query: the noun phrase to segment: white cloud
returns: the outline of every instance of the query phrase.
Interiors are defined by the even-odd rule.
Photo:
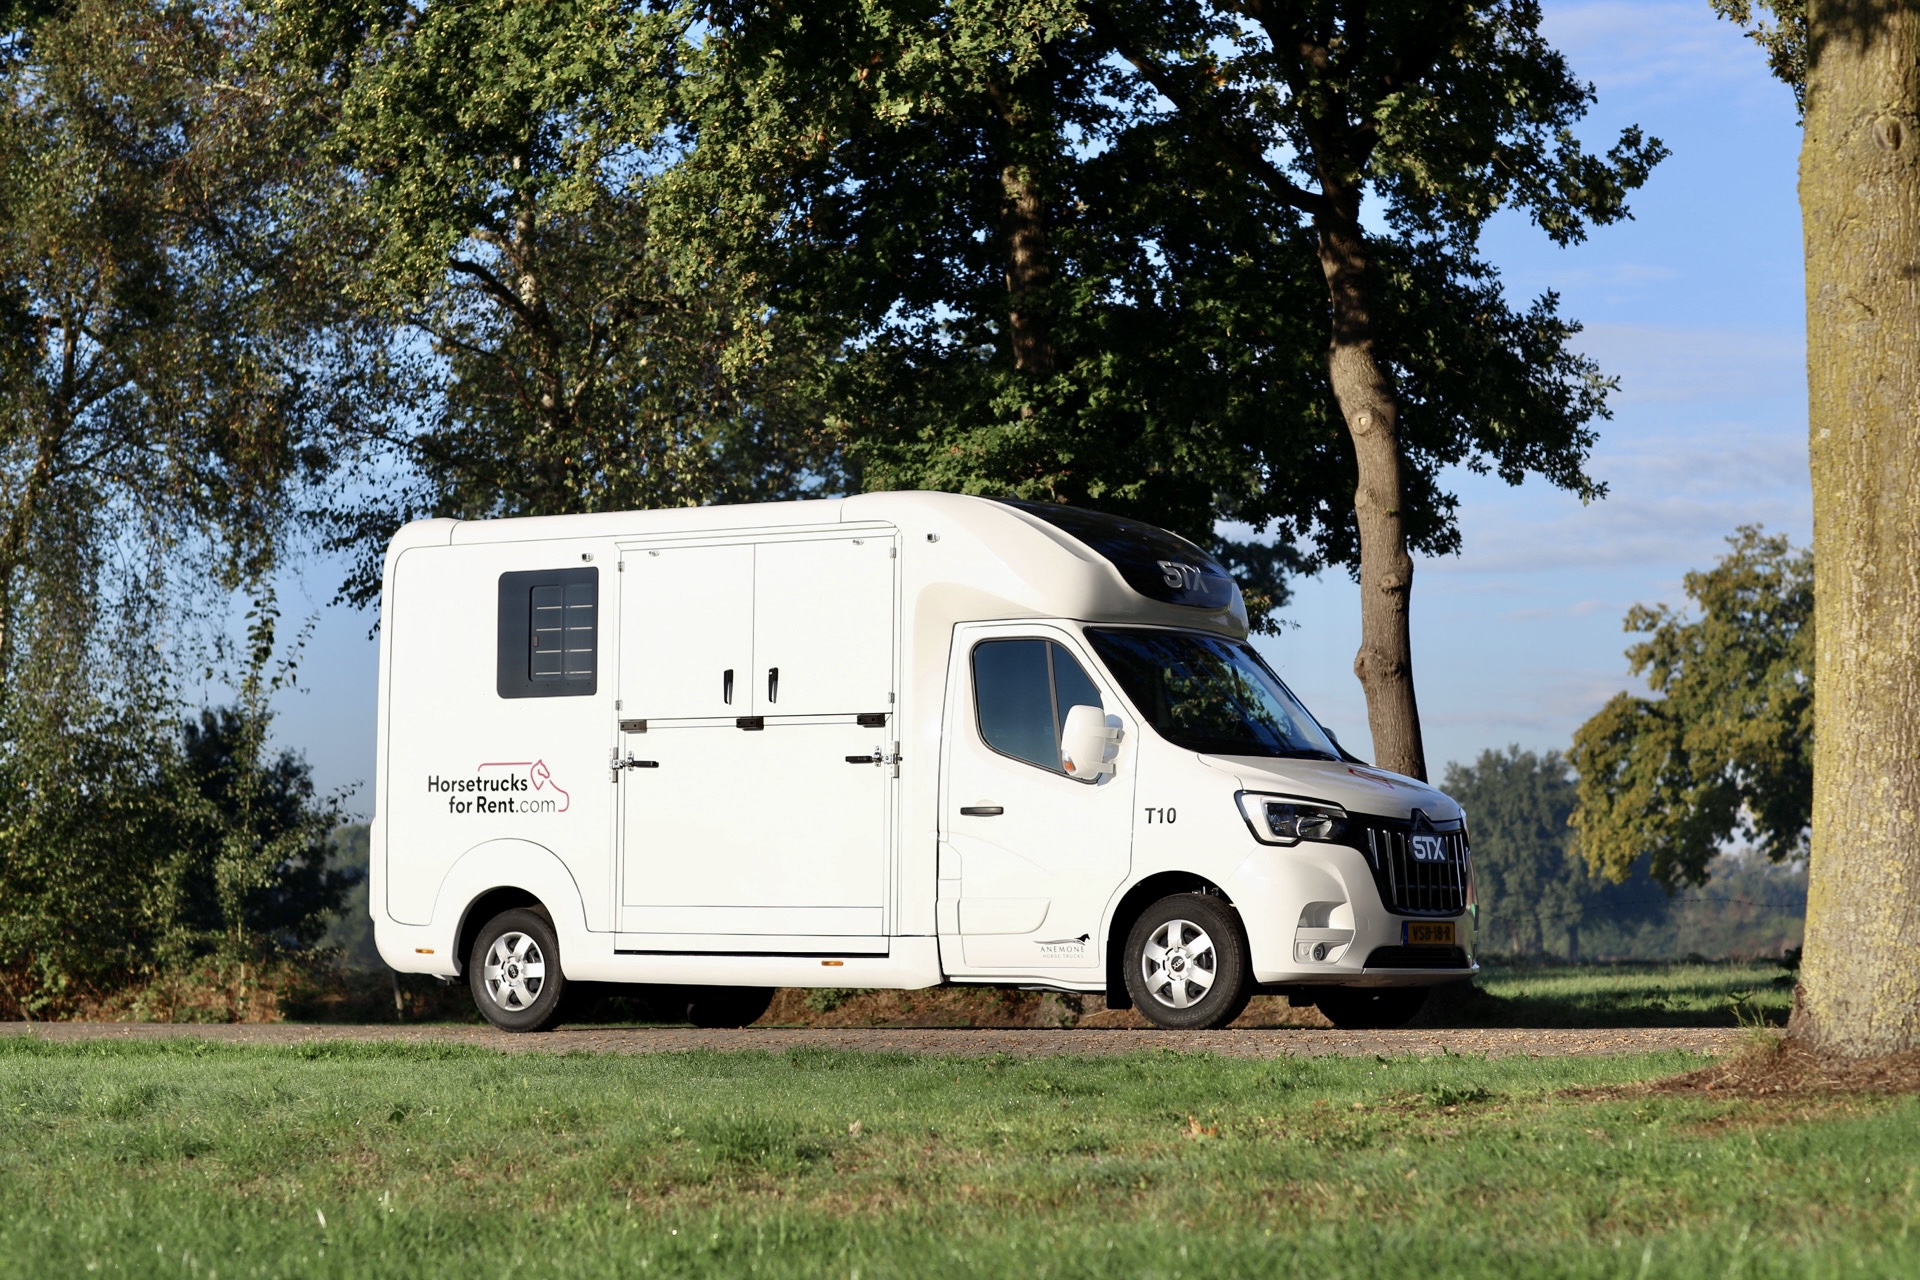
[[[1615,399],[1616,410],[1630,403],[1780,398],[1805,406],[1805,342],[1800,335],[1597,323],[1588,325],[1575,341],[1582,352],[1597,360],[1605,373],[1620,378],[1621,388]]]
[[[1557,3],[1546,6],[1542,26],[1547,39],[1567,57],[1575,74],[1594,83],[1602,95],[1627,91],[1642,102],[1712,93],[1758,96],[1763,91],[1790,104],[1787,89],[1769,78],[1761,53],[1734,25],[1715,17],[1704,0],[1673,0],[1656,4],[1647,0],[1597,0],[1587,3]]]

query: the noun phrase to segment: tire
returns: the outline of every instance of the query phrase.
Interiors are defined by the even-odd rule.
[[[1212,1029],[1227,1026],[1243,1011],[1254,990],[1245,935],[1235,908],[1217,897],[1192,892],[1166,897],[1150,905],[1129,930],[1123,960],[1126,985],[1135,1007],[1153,1024],[1164,1029]]]
[[[1336,1028],[1347,1030],[1393,1029],[1402,1027],[1413,1020],[1425,1007],[1431,987],[1327,988],[1314,996],[1314,1003]]]
[[[557,1024],[567,997],[567,983],[561,971],[559,946],[551,922],[543,912],[518,907],[495,916],[478,933],[468,960],[469,985],[478,1010],[494,1027],[513,1032],[547,1031]]]

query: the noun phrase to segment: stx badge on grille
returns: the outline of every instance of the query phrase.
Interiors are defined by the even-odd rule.
[[[1410,849],[1412,857],[1417,861],[1430,862],[1444,862],[1447,856],[1443,837],[1426,834],[1413,834],[1410,839]]]

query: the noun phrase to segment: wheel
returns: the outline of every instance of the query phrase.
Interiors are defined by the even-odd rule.
[[[1314,996],[1314,1002],[1320,1010],[1337,1028],[1345,1030],[1389,1029],[1403,1027],[1420,1013],[1425,1006],[1431,987],[1327,988]]]
[[[1166,1029],[1211,1029],[1228,1025],[1244,1010],[1253,988],[1244,933],[1235,910],[1219,898],[1186,892],[1162,899],[1150,905],[1129,930],[1123,962],[1127,988],[1134,1004],[1151,1023]]]
[[[547,1030],[557,1023],[566,994],[566,982],[560,970],[558,942],[549,919],[542,912],[518,907],[495,916],[479,932],[470,955],[468,967],[469,984],[479,1011],[495,1026],[507,1031],[528,1032]]]

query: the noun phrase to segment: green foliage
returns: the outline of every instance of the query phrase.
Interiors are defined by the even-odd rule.
[[[1775,958],[1795,952],[1802,944],[1806,910],[1807,869],[1804,863],[1776,864],[1758,856],[1722,854],[1709,863],[1706,885],[1678,889],[1670,895],[1643,877],[1635,877],[1644,888],[1626,896],[1646,908],[1636,914],[1591,922],[1581,936],[1587,957],[1678,961],[1693,957],[1730,958]]]
[[[1255,1059],[1160,1053],[1100,1059],[917,1058],[832,1052],[622,1055],[493,1052],[454,1045],[322,1043],[270,1051],[200,1043],[55,1045],[9,1035],[0,1042],[0,1247],[20,1274],[408,1276],[490,1273],[517,1256],[563,1276],[1032,1277],[1352,1275],[1722,1277],[1910,1274],[1920,1261],[1909,1188],[1920,1101],[1896,1096],[1738,1098],[1632,1087],[1701,1065],[1696,1055]]]
[[[272,4],[268,47],[296,61],[332,116],[321,150],[334,197],[311,224],[331,228],[339,247],[328,269],[383,342],[374,363],[389,400],[366,425],[365,458],[388,482],[348,489],[331,512],[333,537],[360,557],[347,595],[364,603],[377,591],[380,556],[395,524],[414,516],[494,517],[673,506],[791,496],[830,462],[805,425],[786,430],[779,359],[764,355],[765,331],[778,327],[723,262],[676,260],[656,243],[648,197],[655,175],[677,155],[670,111],[688,50],[685,12],[618,0],[529,5],[498,1],[425,7]]]
[[[8,723],[10,747],[0,758],[0,1005],[8,1016],[50,1016],[129,982],[209,956],[246,961],[302,949],[316,942],[357,874],[328,867],[326,835],[337,820],[332,803],[316,798],[306,763],[287,751],[271,756],[260,749],[266,726],[234,708],[207,711],[184,723],[163,718],[172,704],[159,699],[144,705],[95,706],[52,727]]]
[[[1714,12],[1722,18],[1736,23],[1765,52],[1769,70],[1793,91],[1797,110],[1804,114],[1808,55],[1807,0],[1709,0]],[[1771,13],[1775,20],[1769,25],[1761,15]]]
[[[305,761],[287,750],[271,756],[263,748],[265,720],[231,707],[205,711],[182,724],[179,769],[190,790],[170,840],[173,856],[167,880],[178,892],[179,925],[191,936],[262,944],[270,950],[289,951],[310,948],[321,936],[328,916],[340,906],[346,889],[364,879],[364,869],[335,867],[330,834],[339,822],[334,804],[317,796]]]
[[[369,905],[370,829],[367,823],[348,823],[335,828],[328,838],[328,869],[343,876],[350,884],[335,915],[328,923],[319,945],[336,953],[342,967],[351,971],[381,972],[386,969],[377,949]]]
[[[312,398],[313,312],[275,275],[275,205],[285,179],[284,120],[259,85],[229,78],[225,46],[245,39],[231,14],[136,0],[81,0],[38,24],[31,45],[6,68],[7,93],[0,110],[0,323],[6,342],[0,350],[0,674],[15,645],[9,615],[22,593],[33,593],[36,566],[73,568],[63,549],[144,539],[148,546],[204,544],[214,554],[209,567],[225,587],[265,571],[286,493],[324,462],[308,429],[320,410]]]
[[[1621,880],[1642,857],[1650,857],[1653,878],[1667,886],[1705,883],[1711,859],[1729,839],[1750,840],[1774,862],[1805,855],[1812,800],[1814,631],[1812,553],[1792,548],[1785,536],[1767,536],[1756,526],[1744,526],[1728,540],[1732,549],[1713,569],[1686,575],[1685,592],[1701,612],[1695,617],[1666,606],[1636,606],[1627,614],[1625,629],[1648,637],[1626,651],[1633,672],[1645,675],[1655,698],[1619,693],[1577,731],[1571,759],[1580,779],[1574,820],[1580,852],[1597,871]]]
[[[1518,482],[1531,472],[1591,498],[1602,491],[1582,470],[1610,384],[1568,345],[1575,332],[1551,295],[1514,310],[1474,243],[1494,209],[1517,204],[1560,242],[1625,215],[1625,198],[1665,150],[1630,129],[1605,157],[1586,154],[1568,132],[1591,98],[1538,35],[1538,7],[1525,3],[1347,7],[1307,2],[1241,8],[1183,1],[1111,8],[1035,0],[992,6],[922,0],[848,0],[810,7],[804,24],[780,7],[709,5],[708,59],[687,85],[687,112],[700,144],[663,180],[662,215],[673,234],[752,261],[781,311],[813,317],[816,341],[847,335],[818,392],[859,484],[1018,494],[1141,515],[1215,545],[1222,519],[1280,536],[1229,548],[1261,605],[1280,603],[1284,571],[1357,560],[1353,450],[1327,380],[1329,302],[1315,220],[1330,198],[1295,185],[1331,175],[1382,200],[1387,224],[1369,279],[1387,374],[1402,398],[1410,537],[1429,554],[1455,550],[1459,537],[1440,472],[1459,463]],[[1353,146],[1323,155],[1334,117]]]
[[[1486,949],[1533,957],[1553,949],[1578,959],[1582,926],[1592,922],[1620,923],[1635,916],[1660,915],[1663,897],[1639,867],[1626,885],[1616,886],[1595,874],[1573,850],[1569,820],[1576,803],[1576,786],[1560,753],[1523,751],[1516,744],[1503,753],[1487,749],[1472,765],[1449,764],[1442,786],[1468,810],[1481,938]]]

